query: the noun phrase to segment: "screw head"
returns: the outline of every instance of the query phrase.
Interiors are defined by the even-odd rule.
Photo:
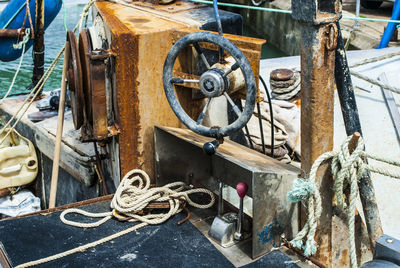
[[[391,244],[395,241],[391,238],[387,238],[386,241],[387,243]]]

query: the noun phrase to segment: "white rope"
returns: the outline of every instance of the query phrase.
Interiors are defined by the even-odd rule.
[[[358,62],[350,65],[349,67],[352,68],[358,67],[364,65],[365,65],[376,62],[384,60],[390,58],[398,56],[400,56],[400,54],[397,50],[396,52],[384,54],[384,55],[379,56],[371,58],[368,58],[364,60]]]
[[[16,44],[13,45],[14,49],[19,49],[22,47],[21,55],[19,63],[16,71],[14,75],[11,83],[8,90],[1,100],[0,99],[0,104],[2,103],[5,98],[7,98],[13,87],[16,79],[18,75],[21,68],[25,52],[26,46],[26,44],[29,40],[30,33],[30,29],[28,28],[25,33],[23,40],[20,43]]]
[[[351,70],[350,73],[355,76],[368,82],[375,85],[380,87],[386,90],[388,90],[395,93],[400,94],[400,88],[394,87],[381,82],[374,79],[372,79],[365,75],[355,71]]]
[[[370,83],[380,87],[386,90],[388,90],[395,93],[400,94],[400,88],[392,86],[390,86],[377,80],[371,78],[365,75],[353,70],[350,70],[350,73],[353,75]],[[366,59],[351,65],[350,64],[350,68],[353,68],[372,63],[398,56],[400,56],[399,52],[394,52],[372,58]]]
[[[400,169],[396,170],[385,168],[379,168],[366,163],[363,159],[368,158],[394,166],[400,167],[400,162],[369,154],[364,151],[364,142],[361,136],[359,139],[357,145],[353,152],[350,155],[348,147],[351,136],[341,145],[341,150],[338,152],[328,152],[321,155],[312,165],[308,179],[299,179],[294,182],[292,189],[288,194],[288,199],[292,202],[296,202],[301,201],[307,203],[308,215],[307,222],[303,228],[295,237],[291,242],[293,246],[304,250],[304,254],[308,257],[314,254],[317,249],[317,244],[314,237],[317,226],[322,210],[321,200],[320,195],[316,181],[316,174],[321,164],[330,159],[332,159],[331,167],[334,180],[334,184],[333,189],[337,198],[339,208],[344,209],[347,205],[348,221],[350,258],[352,267],[357,267],[357,260],[355,244],[355,232],[354,227],[356,202],[358,191],[358,181],[362,178],[362,174],[367,170],[397,179],[400,179]],[[344,190],[350,184],[350,192],[348,206],[343,199]],[[303,239],[306,238],[306,243],[303,247]]]
[[[181,201],[183,200],[194,207],[203,209],[209,208],[214,204],[215,200],[214,194],[210,191],[202,188],[194,189],[187,189],[186,183],[180,182],[171,183],[161,187],[150,188],[150,178],[144,171],[135,169],[125,175],[116,191],[111,203],[112,212],[94,213],[75,208],[66,210],[61,213],[60,218],[63,223],[73,226],[83,228],[92,228],[97,227],[114,217],[118,219],[128,219],[129,222],[140,222],[140,223],[123,231],[111,235],[85,245],[80,246],[70,250],[44,258],[19,265],[15,268],[28,267],[40,264],[61,258],[78,252],[82,252],[88,249],[117,238],[148,225],[156,225],[164,222],[174,215],[184,210]],[[169,202],[169,212],[163,213],[141,215],[141,212],[152,202]],[[85,223],[68,220],[64,217],[70,213],[79,214],[87,217],[98,218],[102,218],[101,220],[89,223]],[[189,195],[196,193],[203,193],[210,196],[210,201],[206,204],[199,204],[190,199]]]

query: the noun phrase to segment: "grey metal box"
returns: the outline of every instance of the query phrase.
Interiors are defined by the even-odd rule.
[[[247,195],[253,198],[252,213],[252,248],[251,257],[256,258],[271,250],[273,246],[277,246],[280,235],[284,233],[286,238],[290,239],[298,230],[298,209],[297,205],[289,202],[286,197],[286,193],[290,190],[293,181],[300,173],[299,169],[291,165],[287,165],[248,148],[227,140],[219,147],[215,155],[209,156],[202,152],[202,145],[211,139],[196,134],[189,130],[185,129],[166,127],[155,127],[155,160],[156,182],[159,186],[175,181],[183,181],[189,184],[205,187],[218,194],[217,179],[234,188],[238,182],[245,182],[250,187]]]

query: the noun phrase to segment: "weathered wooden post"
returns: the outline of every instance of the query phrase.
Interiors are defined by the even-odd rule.
[[[304,172],[308,174],[313,163],[320,155],[333,149],[333,140],[334,84],[335,49],[337,42],[337,30],[336,21],[340,19],[341,9],[341,4],[339,0],[292,0],[292,18],[300,22],[302,39],[300,47],[301,65],[301,88],[302,92],[301,107],[301,146],[302,168]],[[321,185],[320,189],[323,210],[321,216],[316,235],[316,241],[319,246],[315,258],[328,267],[333,267],[332,228],[332,190],[333,180],[328,168],[328,163],[319,169],[317,182]]]

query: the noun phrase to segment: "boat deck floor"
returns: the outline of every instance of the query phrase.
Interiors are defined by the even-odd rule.
[[[111,241],[81,252],[41,265],[41,267],[171,267],[234,267],[232,263],[220,253],[208,239],[189,221],[178,226],[177,222],[183,219],[185,215],[179,213],[165,223],[160,225],[147,226]],[[97,228],[83,229],[67,225],[61,222],[59,218],[61,211],[46,214],[0,221],[0,242],[2,242],[13,265],[20,264],[55,254],[89,243],[131,227],[137,223],[122,222],[112,219]],[[243,267],[298,267],[293,260],[279,250],[275,250],[252,263]],[[110,200],[87,205],[80,207],[86,211],[97,212],[110,211]],[[71,220],[82,221],[88,220],[79,215],[71,214],[66,217]]]

